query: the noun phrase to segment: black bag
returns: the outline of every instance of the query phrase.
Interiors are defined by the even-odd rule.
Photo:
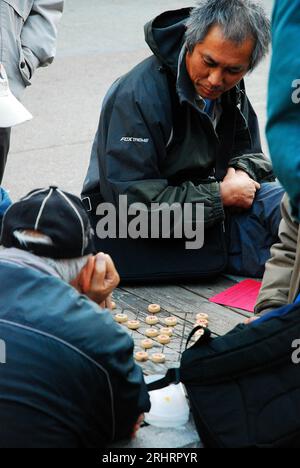
[[[205,243],[203,248],[199,250],[189,250],[185,248],[186,239],[124,239],[100,239],[95,236],[96,250],[103,251],[112,257],[121,278],[122,284],[141,283],[183,282],[212,278],[223,272],[227,265],[227,248],[226,244],[223,224],[220,224],[205,232]],[[90,212],[90,219],[93,227],[96,233],[96,224],[101,219],[94,214]]]
[[[205,330],[205,335],[190,348],[183,353],[180,369],[171,369],[164,380],[148,386],[148,390],[161,388],[172,382],[181,381],[186,387],[196,425],[200,437],[206,448],[293,448],[300,447],[300,365],[295,364],[300,360],[300,304],[282,308],[250,325],[240,325],[223,337],[212,339],[209,330]],[[294,364],[292,358],[293,352],[297,358]]]

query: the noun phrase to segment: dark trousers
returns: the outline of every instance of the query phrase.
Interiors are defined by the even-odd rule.
[[[258,192],[252,207],[249,211],[238,214],[233,214],[227,213],[227,231],[229,250],[229,256],[228,273],[237,275],[254,277],[258,278],[263,276],[265,268],[265,264],[270,258],[270,249],[279,239],[278,235],[279,227],[282,218],[281,211],[281,203],[284,193],[283,188],[277,183],[264,183]]]
[[[10,144],[10,140],[11,128],[0,128],[0,185],[1,185],[7,160],[7,156],[9,151]]]

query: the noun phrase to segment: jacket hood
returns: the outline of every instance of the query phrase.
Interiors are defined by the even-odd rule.
[[[178,60],[180,52],[184,43],[184,37],[186,29],[185,25],[192,8],[185,8],[177,10],[164,12],[145,25],[145,39],[154,55],[165,65],[171,69],[177,75]]]

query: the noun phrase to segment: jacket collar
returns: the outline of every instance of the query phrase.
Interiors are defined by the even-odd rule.
[[[20,249],[14,248],[1,248],[0,253],[0,262],[12,263],[24,268],[31,268],[51,276],[55,277],[60,278],[56,271],[41,258],[29,252]]]

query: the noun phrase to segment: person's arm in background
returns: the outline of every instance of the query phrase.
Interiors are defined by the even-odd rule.
[[[280,242],[272,247],[271,252],[271,258],[266,265],[266,269],[263,280],[262,288],[259,295],[255,309],[255,313],[262,315],[272,310],[288,304],[291,280],[295,263],[299,225],[292,220],[288,198],[285,196],[282,205],[282,211],[283,219],[280,226],[279,232]]]
[[[25,59],[29,66],[31,74],[30,78],[37,67],[46,66],[52,62],[56,53],[57,27],[62,15],[64,5],[64,1],[60,0],[34,0],[32,9],[23,27],[21,35],[21,43]]]
[[[300,46],[299,42],[300,30],[300,0],[277,0],[275,6],[273,14],[273,55],[269,83],[268,119],[267,130],[267,135],[275,173],[281,183],[289,195],[292,207],[292,213],[300,221],[300,101]]]

